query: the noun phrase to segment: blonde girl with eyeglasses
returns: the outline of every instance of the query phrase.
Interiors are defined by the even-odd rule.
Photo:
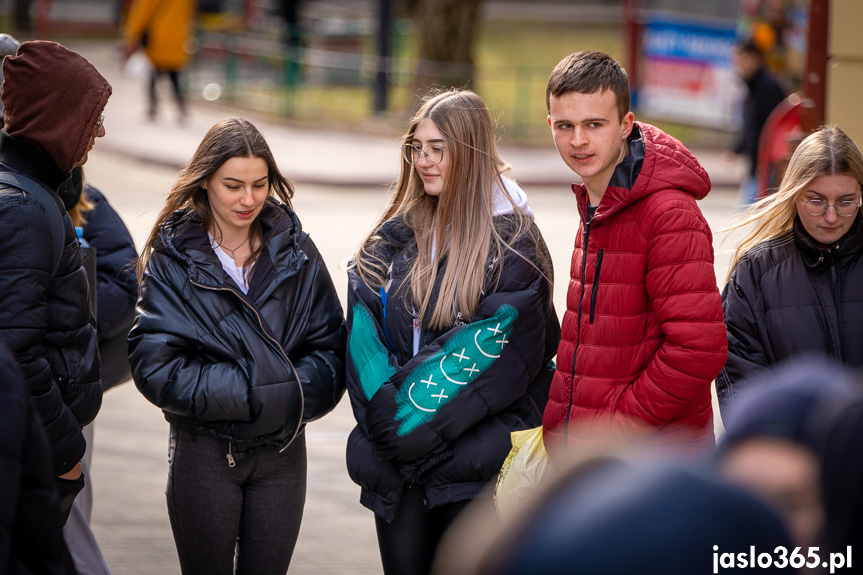
[[[481,98],[471,91],[454,89],[431,96],[414,116],[401,147],[401,173],[381,218],[359,247],[348,270],[348,388],[357,424],[348,439],[347,462],[351,478],[361,486],[361,503],[374,513],[384,574],[429,573],[436,548],[444,531],[469,502],[481,497],[491,504],[487,487],[496,477],[511,446],[510,432],[540,426],[561,328],[552,305],[552,265],[523,189],[503,175],[510,167],[498,156],[491,114]]]
[[[861,221],[861,187],[863,183],[863,156],[855,143],[837,126],[829,125],[821,128],[804,139],[793,154],[778,190],[752,206],[730,230],[746,228],[746,233],[733,254],[728,281],[722,294],[729,345],[728,361],[715,382],[723,415],[734,406],[737,384],[741,379],[764,372],[782,361],[807,353],[822,353],[839,364],[863,366],[863,262],[863,225]]]

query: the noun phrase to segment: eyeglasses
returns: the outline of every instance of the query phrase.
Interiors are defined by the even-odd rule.
[[[447,148],[439,144],[429,144],[423,147],[412,144],[404,144],[402,148],[404,158],[407,163],[413,165],[418,161],[421,152],[431,165],[438,165],[443,159],[443,155]]]
[[[97,132],[100,131],[104,123],[105,119],[104,115],[100,115],[99,117],[99,121],[97,122],[96,129]]]
[[[852,217],[856,214],[863,203],[863,197],[856,200],[843,200],[830,204],[819,198],[811,198],[808,200],[800,200],[803,205],[804,209],[809,215],[817,217],[826,214],[829,207],[833,207],[837,215],[843,217]]]

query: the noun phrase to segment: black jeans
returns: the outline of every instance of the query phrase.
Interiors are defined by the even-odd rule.
[[[424,575],[429,573],[436,550],[443,534],[456,517],[471,501],[464,501],[442,505],[430,510],[426,510],[424,497],[425,489],[423,485],[414,485],[405,488],[394,520],[389,523],[375,515],[377,535],[384,573],[388,575]]]
[[[197,434],[172,425],[169,450],[169,474],[167,488],[168,511],[183,575],[283,575],[287,572],[299,532],[305,502],[307,465],[305,435],[301,434],[285,452],[281,453],[275,448],[264,448],[239,456],[235,453],[236,467],[229,467],[227,442],[208,436]]]

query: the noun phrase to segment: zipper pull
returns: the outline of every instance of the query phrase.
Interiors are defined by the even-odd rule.
[[[236,466],[236,463],[234,458],[231,452],[232,448],[232,442],[229,442],[228,449],[227,458],[229,467],[232,468]]]

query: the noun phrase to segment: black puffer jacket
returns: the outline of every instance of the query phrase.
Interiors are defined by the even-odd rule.
[[[863,224],[859,215],[848,234],[828,249],[821,249],[805,231],[798,217],[791,232],[759,244],[741,258],[722,294],[729,344],[728,361],[716,380],[718,397],[723,414],[734,404],[736,384],[741,380],[765,371],[777,364],[808,352],[821,353],[851,367],[863,366],[863,259]]]
[[[127,337],[135,317],[135,308],[138,292],[136,266],[138,254],[129,231],[121,218],[101,192],[95,187],[85,183],[82,167],[72,169],[71,177],[58,189],[59,195],[67,211],[89,205],[83,216],[83,237],[91,248],[96,250],[95,284],[97,308],[97,330],[101,363],[101,380],[104,391],[131,379],[128,351]],[[82,193],[87,203],[81,203]]]
[[[134,316],[134,308],[137,297],[137,281],[135,270],[138,255],[132,237],[121,218],[98,189],[90,185],[85,185],[84,193],[93,205],[93,209],[86,214],[86,221],[83,227],[83,238],[97,250],[97,290],[98,306],[97,329],[100,341],[121,334],[123,328],[129,326]]]
[[[393,265],[385,301],[382,294],[369,288],[352,269],[349,273],[349,329],[348,388],[357,424],[348,439],[347,466],[352,479],[362,487],[361,503],[387,521],[393,520],[406,482],[424,484],[428,508],[473,498],[497,475],[511,446],[510,432],[540,426],[554,368],[552,361],[560,338],[560,325],[551,303],[551,286],[534,266],[540,263],[527,238],[514,247],[532,260],[532,264],[511,250],[504,258],[500,283],[487,291],[473,317],[458,321],[449,330],[431,331],[422,326],[418,353],[413,355],[413,318],[409,286],[402,285],[417,250],[413,233],[400,218],[386,223],[378,233],[387,242],[379,256]],[[495,218],[500,232],[506,237],[511,215]],[[445,262],[437,274],[440,283],[445,271]]]
[[[44,423],[53,454],[54,471],[58,475],[68,472],[79,462],[85,451],[85,440],[79,428],[94,419],[101,405],[101,391],[96,329],[89,309],[89,286],[73,224],[57,197],[65,231],[64,248],[56,275],[52,280],[50,276],[54,259],[48,216],[39,202],[27,193],[0,184],[0,334],[17,360],[38,412]],[[18,172],[39,180],[55,191],[69,175],[34,147],[0,131],[0,170]]]
[[[5,439],[0,446],[0,506],[0,573],[7,575],[26,575],[31,574],[64,575],[68,572],[63,562],[65,547],[62,532],[62,520],[48,443],[43,426],[33,406],[16,363],[4,344],[0,343],[0,428]]]
[[[161,408],[170,422],[227,440],[237,453],[263,445],[285,447],[302,429],[302,425],[331,411],[344,393],[345,326],[343,312],[329,274],[312,240],[303,232],[293,210],[270,201],[260,213],[265,246],[252,274],[248,295],[244,295],[224,271],[198,215],[192,210],[178,211],[161,229],[141,284],[136,320],[128,340],[134,382],[145,397]]]
[[[135,270],[138,254],[129,231],[118,214],[99,190],[87,184],[83,191],[94,207],[86,215],[86,221],[83,227],[83,238],[96,250],[97,294],[97,329],[102,368],[101,377],[104,391],[131,378],[126,340],[134,318],[138,287]]]

